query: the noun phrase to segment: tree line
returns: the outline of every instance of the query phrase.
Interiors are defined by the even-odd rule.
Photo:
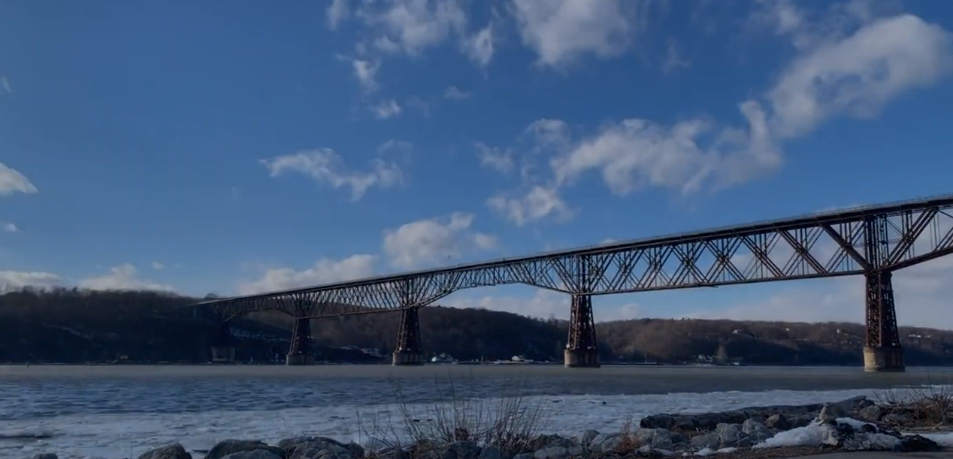
[[[216,326],[195,316],[187,306],[199,300],[169,293],[67,289],[40,290],[28,289],[0,294],[0,362],[107,362],[121,360],[144,362],[206,362],[218,336]],[[805,323],[680,319],[636,319],[596,324],[602,361],[684,363],[704,359],[741,361],[750,364],[783,365],[861,365],[864,339],[864,326],[850,323]],[[430,306],[420,310],[420,326],[424,350],[430,355],[446,353],[460,360],[507,359],[517,355],[536,360],[561,360],[569,325],[563,320],[527,317],[498,311]],[[383,356],[393,351],[399,324],[398,312],[314,320],[311,327],[317,353],[327,358],[355,360],[354,353],[340,353],[335,349],[348,346],[375,350]],[[286,352],[293,318],[278,312],[252,313],[233,322],[231,340],[239,359],[269,360]],[[901,341],[905,348],[907,365],[953,365],[953,331],[901,326]]]

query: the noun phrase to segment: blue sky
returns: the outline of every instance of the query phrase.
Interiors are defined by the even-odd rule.
[[[0,285],[78,285],[91,288],[162,288],[195,295],[249,293],[398,271],[779,217],[832,208],[949,193],[953,130],[948,129],[953,93],[953,3],[881,1],[696,2],[595,0],[357,0],[281,4],[238,0],[225,9],[213,2],[6,2],[0,10]],[[860,278],[597,298],[595,315],[602,320],[645,316],[863,320]],[[900,322],[953,327],[953,315],[940,314],[952,294],[953,262],[941,260],[896,277]],[[496,308],[540,316],[568,316],[569,298],[520,286],[459,292],[445,303]]]

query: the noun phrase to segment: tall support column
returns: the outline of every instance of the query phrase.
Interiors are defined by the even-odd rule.
[[[573,295],[568,339],[564,355],[564,366],[568,368],[596,368],[600,367],[598,348],[592,308],[591,297],[587,295]]]
[[[865,372],[904,372],[903,353],[900,343],[892,285],[892,274],[888,268],[890,249],[890,236],[889,223],[885,216],[867,217],[864,222],[864,254],[868,265],[865,273],[866,295],[866,335],[864,351],[864,360]]]
[[[424,365],[424,360],[421,343],[420,334],[418,310],[420,308],[414,307],[402,310],[401,314],[400,327],[398,331],[398,337],[392,360],[392,364],[396,366],[417,365]]]
[[[219,324],[214,341],[214,344],[211,348],[211,361],[214,363],[223,363],[234,362],[235,358],[235,348],[232,346],[228,322]]]
[[[892,285],[892,272],[883,270],[870,272],[865,274],[866,286],[866,340],[863,354],[865,371],[870,372],[901,372],[905,371],[902,348],[900,344]]]
[[[312,349],[312,342],[310,324],[310,319],[306,318],[296,318],[291,341],[289,352],[286,357],[286,365],[306,365],[313,364],[315,361]]]

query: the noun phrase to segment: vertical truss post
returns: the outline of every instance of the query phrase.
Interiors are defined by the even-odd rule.
[[[866,372],[904,372],[903,352],[899,339],[891,271],[884,268],[889,252],[889,245],[886,217],[871,217],[865,220],[865,253],[869,268],[865,271],[866,327],[866,335],[864,351],[864,367]]]
[[[589,274],[588,258],[580,258],[576,267],[577,271],[576,289],[578,293],[572,295],[571,315],[567,343],[564,353],[564,366],[568,368],[599,368],[600,365],[596,334],[590,292],[592,287],[590,283]]]
[[[232,340],[230,334],[230,327],[228,321],[223,321],[216,325],[216,332],[211,349],[211,361],[214,363],[228,363],[235,361],[235,349],[232,345]]]
[[[392,365],[397,366],[411,366],[424,364],[424,358],[421,343],[419,321],[419,307],[411,300],[414,296],[413,286],[410,281],[400,284],[401,304],[406,308],[401,310],[401,316],[396,345],[392,358]]]
[[[295,365],[306,365],[313,364],[315,360],[312,350],[312,339],[311,334],[310,319],[306,318],[295,318],[295,322],[292,335],[290,348],[286,358],[286,365],[290,366]]]

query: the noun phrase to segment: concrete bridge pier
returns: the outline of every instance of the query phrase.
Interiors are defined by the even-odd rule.
[[[569,333],[566,348],[564,352],[564,366],[568,368],[600,368],[600,362],[590,295],[573,295]]]
[[[865,273],[866,293],[866,340],[863,352],[864,358],[864,367],[866,372],[904,372],[903,350],[900,343],[892,285],[892,272],[884,270]]]
[[[403,366],[422,365],[425,363],[421,345],[418,312],[419,308],[414,307],[402,310],[397,342],[391,363],[395,366]]]
[[[230,363],[235,361],[235,349],[231,342],[231,337],[229,331],[229,325],[227,322],[218,325],[218,328],[216,336],[213,342],[214,344],[211,348],[211,361],[214,363]]]
[[[315,360],[312,349],[312,342],[310,324],[310,319],[306,318],[296,318],[289,351],[286,357],[286,365],[290,366],[295,365],[307,365],[314,364]]]

